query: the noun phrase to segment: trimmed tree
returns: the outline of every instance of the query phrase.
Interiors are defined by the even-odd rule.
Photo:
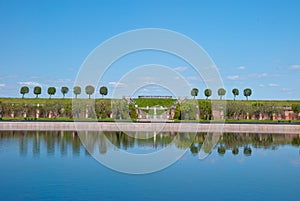
[[[22,88],[21,86],[20,93],[21,95],[22,93],[22,98],[24,98],[24,95],[28,93],[29,93],[29,88],[27,86],[23,86]]]
[[[247,89],[244,89],[244,95],[248,101],[248,97],[251,96],[252,92],[253,91],[249,88],[245,88]]]
[[[104,95],[105,97],[108,93],[108,90],[106,86],[102,86],[99,91],[99,92],[102,96],[102,99]]]
[[[37,99],[40,94],[41,94],[42,90],[40,86],[36,86],[35,88],[34,86],[34,93],[36,96]]]
[[[218,95],[220,96],[220,100],[222,100],[222,97],[225,96],[226,92],[227,91],[223,88],[219,88],[218,91]]]
[[[205,89],[204,94],[206,97],[206,101],[212,94],[212,90],[210,89]]]
[[[195,97],[194,98],[194,100],[197,95],[198,97],[198,94],[199,90],[197,88],[193,88],[191,91],[191,96]]]
[[[232,91],[232,92],[234,96],[234,100],[237,98],[235,97],[239,95],[239,90],[236,88],[235,87]]]
[[[95,89],[92,85],[89,85],[85,87],[85,91],[86,93],[89,97],[90,100],[90,96],[94,93]]]
[[[65,96],[65,94],[67,94],[69,90],[69,88],[64,86],[62,87],[61,88],[61,92],[63,95],[63,99]]]
[[[81,94],[81,87],[79,86],[75,86],[73,89],[73,93],[75,94],[75,98],[77,98],[77,96]]]
[[[56,88],[54,87],[49,87],[47,93],[48,91],[49,97],[50,99],[53,94],[54,96],[56,92]]]

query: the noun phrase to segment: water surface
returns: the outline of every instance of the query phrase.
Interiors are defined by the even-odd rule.
[[[159,172],[143,175],[132,175],[120,173],[103,166],[88,153],[82,145],[78,136],[73,132],[0,132],[0,200],[231,200],[300,200],[299,188],[300,170],[299,135],[245,134],[222,134],[218,143],[207,158],[203,160],[198,160],[198,153],[207,134],[167,133],[159,134],[155,138],[141,139],[137,140],[122,133],[109,132],[104,134],[115,146],[132,153],[148,153],[162,149],[175,139],[177,149],[188,149],[185,155],[173,165]],[[100,143],[95,143],[93,149],[101,154],[105,154],[112,148]]]

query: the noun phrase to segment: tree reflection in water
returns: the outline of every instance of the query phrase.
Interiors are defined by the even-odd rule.
[[[212,150],[216,150],[222,157],[228,150],[234,155],[238,155],[241,147],[245,156],[252,156],[253,149],[260,148],[274,150],[283,145],[288,145],[300,147],[300,140],[299,135],[279,134],[260,134],[214,133],[209,134],[203,133],[173,133],[175,132],[152,134],[150,138],[147,138],[148,134],[136,132],[128,134],[121,132],[93,132],[87,131],[81,137],[86,143],[86,151],[84,148],[79,137],[76,132],[62,131],[55,131],[41,132],[35,131],[29,132],[12,131],[0,132],[0,145],[9,142],[14,141],[18,142],[20,156],[32,155],[32,157],[39,157],[44,150],[48,156],[60,155],[64,157],[70,154],[76,157],[82,154],[89,155],[96,152],[104,155],[108,150],[117,148],[129,151],[133,149],[146,149],[157,150],[162,149],[172,143],[179,149],[188,149],[192,155],[196,156],[202,151],[208,155]],[[212,147],[217,143],[216,148]]]

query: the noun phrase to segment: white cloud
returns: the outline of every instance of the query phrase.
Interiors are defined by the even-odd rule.
[[[300,70],[300,65],[292,65],[288,68],[291,70]]]
[[[269,86],[272,87],[278,87],[279,85],[274,83],[270,83]]]
[[[239,79],[239,76],[237,75],[233,75],[231,76],[227,76],[227,79],[231,80],[235,80]]]
[[[239,70],[245,70],[247,68],[244,66],[240,66],[235,69]]]
[[[36,86],[42,86],[40,83],[28,81],[26,82],[18,82],[19,85],[23,85]]]
[[[269,75],[266,73],[260,73],[262,74],[258,74],[257,77],[260,78],[267,77]]]
[[[109,82],[109,86],[110,85],[117,87],[125,85],[123,84],[125,83],[117,82]]]
[[[266,85],[263,84],[259,84],[259,87],[264,87]]]
[[[73,82],[71,79],[67,78],[65,79],[58,79],[53,82],[58,83],[60,84],[61,83],[69,83]]]
[[[0,87],[5,87],[7,85],[5,84],[0,84]]]
[[[187,67],[181,66],[177,66],[179,67],[175,67],[174,70],[180,72],[186,71],[187,69]]]
[[[288,92],[293,90],[289,88],[288,88],[282,88],[283,93],[284,92]]]

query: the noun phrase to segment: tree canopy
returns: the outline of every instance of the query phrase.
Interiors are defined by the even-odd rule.
[[[65,94],[67,94],[69,90],[69,88],[64,86],[62,87],[61,88],[61,92],[63,95],[63,99],[65,96]]]
[[[75,98],[77,98],[77,96],[81,94],[81,87],[79,86],[75,86],[73,89],[73,93],[75,94]]]
[[[34,89],[34,93],[36,96],[37,99],[40,94],[41,94],[42,90],[40,86],[35,86]]]
[[[251,96],[252,92],[253,91],[249,88],[245,88],[247,89],[244,89],[244,95],[248,101],[248,97]]]
[[[20,93],[21,95],[22,93],[22,98],[24,98],[24,95],[28,93],[29,93],[29,88],[27,86],[23,86],[22,88],[21,86]]]
[[[49,97],[50,99],[53,94],[54,96],[56,92],[56,88],[54,87],[49,87],[47,92],[49,92],[47,93],[51,96]]]
[[[218,90],[218,94],[220,97],[221,100],[224,95],[225,97],[226,92],[227,91],[223,88],[219,88]]]
[[[198,97],[199,90],[197,88],[193,88],[191,91],[191,96],[195,97],[194,98],[194,100],[197,95]]]
[[[205,89],[204,94],[206,97],[207,100],[212,94],[212,90],[210,89]]]
[[[108,90],[106,86],[102,86],[102,88],[101,86],[99,92],[102,96],[102,97],[107,95],[108,94]]]
[[[90,100],[90,96],[94,93],[95,89],[92,85],[89,85],[85,87],[85,91],[86,93],[89,97]]]
[[[234,96],[234,100],[237,98],[235,97],[239,95],[239,90],[237,88],[233,88],[235,89],[232,89],[232,92]]]

